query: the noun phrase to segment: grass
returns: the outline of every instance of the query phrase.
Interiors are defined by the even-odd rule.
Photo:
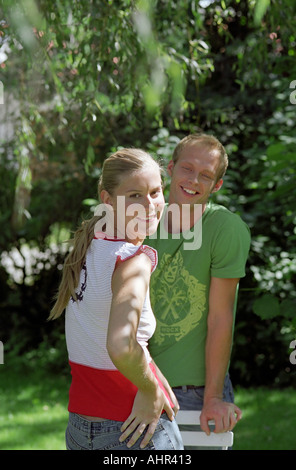
[[[70,380],[70,376],[49,374],[40,366],[34,370],[0,364],[0,450],[65,450],[64,435],[68,417],[67,409],[68,391]],[[243,418],[235,429],[233,450],[296,450],[295,434],[296,420],[296,394],[294,389],[272,390],[260,388],[258,389],[236,389],[236,402],[243,411]]]
[[[258,388],[249,390],[239,389],[235,392],[236,399],[236,403],[243,411],[243,418],[237,425],[235,429],[234,440],[234,449],[239,450],[296,450],[295,428],[296,426],[296,394],[295,389],[290,388],[282,389],[273,389]]]
[[[65,450],[64,436],[68,418],[67,406],[69,382],[71,378],[63,376],[46,375],[43,371],[33,372],[29,370],[12,369],[5,365],[0,365],[0,450]]]

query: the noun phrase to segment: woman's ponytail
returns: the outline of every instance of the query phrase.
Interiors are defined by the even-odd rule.
[[[50,313],[48,320],[53,320],[57,318],[62,314],[68,303],[71,296],[76,300],[76,293],[75,291],[78,285],[80,277],[80,273],[85,261],[87,250],[94,236],[94,227],[101,217],[95,216],[90,219],[83,222],[80,228],[75,232],[73,240],[72,239],[73,248],[67,257],[64,265],[62,278],[56,297],[55,296],[56,301]]]

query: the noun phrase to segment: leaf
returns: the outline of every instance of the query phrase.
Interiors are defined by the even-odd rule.
[[[91,198],[87,198],[83,200],[82,203],[83,204],[89,206],[94,206],[98,204],[98,201],[95,199]]]
[[[292,300],[288,299],[286,299],[281,302],[280,309],[281,315],[287,318],[292,319],[296,317],[296,302]]]
[[[90,144],[87,149],[87,155],[85,160],[84,163],[85,170],[88,175],[89,173],[89,172],[95,159],[95,153],[93,148]]]
[[[295,161],[296,159],[296,153],[292,151],[291,152],[292,147],[290,144],[290,146],[286,144],[280,143],[276,143],[271,145],[267,148],[266,154],[268,158],[275,161],[280,160],[284,161],[288,160],[291,161]]]
[[[253,305],[253,309],[254,313],[263,319],[270,319],[276,317],[280,315],[280,305],[278,299],[274,296],[270,294],[266,294],[261,297],[262,298],[256,299],[256,300]]]
[[[257,0],[254,13],[254,21],[256,26],[258,26],[260,23],[266,11],[269,6],[270,2],[270,0]]]

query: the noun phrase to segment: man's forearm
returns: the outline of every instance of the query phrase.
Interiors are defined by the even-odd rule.
[[[223,389],[225,377],[227,371],[230,358],[232,341],[232,322],[223,320],[218,322],[210,327],[208,331],[206,346],[206,375],[204,399],[205,402],[213,398],[217,398],[222,399],[223,395]]]
[[[207,324],[208,329],[207,332],[206,349],[205,353],[206,371],[205,396],[205,400],[215,397],[222,399],[224,382],[230,358],[232,344],[233,326],[233,311],[238,279],[228,279],[212,278],[209,295],[209,310]]]
[[[215,432],[222,432],[233,429],[238,419],[240,419],[241,413],[238,407],[234,404],[223,401],[223,390],[225,378],[230,358],[232,344],[233,322],[233,310],[238,279],[228,279],[212,278],[210,287],[209,302],[208,326],[206,346],[206,377],[204,398],[204,402],[200,420],[201,428],[208,434],[210,431],[208,423],[211,419],[215,421]]]

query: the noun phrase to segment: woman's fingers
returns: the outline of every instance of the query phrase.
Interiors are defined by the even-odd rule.
[[[121,428],[121,431],[124,433],[120,436],[119,441],[122,442],[129,437],[129,435],[136,429],[139,424],[139,422],[135,419],[134,419],[131,421],[129,421],[129,417],[123,424]]]
[[[131,435],[126,447],[132,447],[137,442],[140,437],[143,437],[140,447],[143,448],[149,443],[155,431],[162,410],[166,411],[169,419],[173,421],[175,414],[170,405],[169,401],[163,392],[160,390],[155,399],[153,396],[153,406],[150,405],[151,398],[142,392],[138,391],[134,401],[133,409],[130,415],[122,425],[121,428],[122,433],[119,439],[120,443],[124,441]]]
[[[148,425],[147,423],[143,422],[137,423],[135,419],[129,426],[124,428],[125,422],[120,430],[124,431],[122,435],[120,436],[119,441],[121,442],[125,441],[132,433],[132,435],[130,439],[127,444],[127,447],[130,448],[137,442],[140,437],[144,436],[140,446],[142,448],[146,447],[146,446],[152,438],[156,428],[157,422],[153,422]]]
[[[145,448],[150,441],[154,434],[156,427],[157,423],[151,423],[148,428],[142,441],[140,445],[141,450],[142,449]]]
[[[121,427],[121,431],[124,432],[128,427],[135,419],[136,418],[134,414],[132,413],[126,420],[122,425]]]
[[[175,417],[175,413],[173,409],[171,407],[167,399],[164,406],[164,410],[165,410],[168,417],[172,422],[174,418]]]

